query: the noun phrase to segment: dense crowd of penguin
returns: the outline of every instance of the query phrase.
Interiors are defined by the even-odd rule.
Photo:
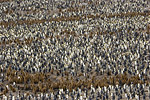
[[[42,100],[104,100],[141,100],[150,100],[150,4],[149,0],[20,0],[1,0],[0,3],[0,99],[5,100]]]

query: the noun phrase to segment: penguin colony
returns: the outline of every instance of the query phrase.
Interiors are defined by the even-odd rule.
[[[150,0],[0,0],[0,99],[5,100],[25,100],[23,99],[32,100],[136,100],[150,100]]]

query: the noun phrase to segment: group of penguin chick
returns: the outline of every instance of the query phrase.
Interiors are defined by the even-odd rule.
[[[22,97],[18,97],[18,99],[23,99],[28,98],[32,99],[36,98],[38,94],[43,94],[42,98],[53,99],[51,98],[60,99],[70,99],[68,98],[77,99],[81,99],[82,97],[82,92],[87,91],[86,96],[82,99],[86,99],[91,97],[99,99],[105,98],[103,95],[106,94],[106,99],[111,98],[110,94],[114,95],[115,96],[120,96],[118,91],[117,95],[112,93],[111,87],[117,88],[114,90],[117,92],[119,87],[120,88],[125,86],[129,86],[136,87],[138,84],[139,89],[141,89],[140,91],[143,96],[145,90],[144,87],[148,87],[149,85],[149,78],[145,76],[144,81],[140,80],[140,78],[137,74],[137,76],[131,76],[126,73],[122,74],[115,75],[111,75],[111,72],[105,72],[105,74],[99,73],[101,72],[96,73],[92,72],[84,76],[82,72],[79,73],[78,71],[77,75],[70,75],[69,72],[60,73],[60,71],[56,70],[51,70],[50,72],[46,73],[30,73],[22,70],[20,71],[12,70],[10,66],[7,70],[1,69],[1,74],[4,73],[3,76],[3,80],[1,86],[2,86],[1,91],[1,96],[4,95],[8,96],[11,94],[16,93],[19,95],[25,94],[27,93],[29,95]],[[64,91],[68,93],[68,97],[59,97],[61,91]],[[43,96],[46,95],[44,94],[51,95],[52,94],[50,93],[54,93],[56,97]],[[76,90],[76,93],[79,92],[77,97],[76,98],[73,94]],[[94,95],[95,91],[98,91],[99,94],[100,90],[102,93],[97,95],[95,93]],[[133,92],[131,87],[130,93],[134,92],[138,94],[138,90]],[[125,97],[122,95],[123,91],[121,93],[123,99]],[[124,90],[124,93],[126,93],[125,91],[129,91],[128,90]],[[141,85],[144,88],[140,88]],[[103,93],[101,89],[104,89]],[[149,96],[146,93],[145,95]],[[91,91],[90,93],[88,92]],[[130,94],[125,94],[128,95]]]

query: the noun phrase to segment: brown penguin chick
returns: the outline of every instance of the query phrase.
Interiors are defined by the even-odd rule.
[[[24,86],[24,90],[28,90],[28,85],[26,83]]]
[[[78,77],[83,76],[83,73],[80,72],[78,75]]]
[[[99,81],[97,79],[93,85],[95,88],[98,88]]]
[[[38,74],[35,74],[31,75],[31,83],[33,84],[37,84],[39,81],[39,75]]]
[[[14,82],[17,83],[17,79],[18,81],[17,77],[10,77],[9,79],[9,83],[13,84],[12,83]]]
[[[53,67],[50,72],[52,75],[54,72]]]
[[[72,92],[73,88],[72,85],[69,85],[69,92]]]
[[[87,88],[90,89],[91,87],[91,82],[88,82],[87,84]]]
[[[38,82],[39,91],[43,92],[42,91],[43,85],[41,82]]]
[[[32,90],[35,95],[39,90],[39,87],[35,85],[31,86],[33,87]]]
[[[60,74],[59,70],[56,70],[56,75],[59,76]]]
[[[3,93],[5,96],[7,92],[8,94],[8,90],[6,86],[5,87],[4,91],[3,89]]]
[[[15,77],[17,72],[15,70],[11,70],[11,74],[10,72],[11,77]]]
[[[47,92],[48,88],[47,90],[47,86],[44,86],[41,91],[43,93]]]
[[[29,80],[27,76],[24,76],[24,84],[26,84],[28,80]]]
[[[9,65],[9,67],[6,71],[6,76],[9,76],[11,72],[11,67]]]
[[[26,92],[26,97],[29,96],[29,92]]]
[[[24,76],[28,73],[24,72],[21,68],[20,74]]]
[[[126,84],[129,85],[131,84],[131,80],[129,78],[128,81],[127,80]]]
[[[32,36],[29,40],[29,44],[31,44],[33,40]]]
[[[93,32],[90,32],[89,36],[90,40],[93,36]]]
[[[9,40],[9,44],[11,44],[13,41],[14,40]]]
[[[22,76],[18,76],[21,77],[17,80],[19,80],[19,83],[24,83],[24,77]]]
[[[11,85],[9,85],[9,89],[10,88],[12,92],[16,92],[16,89]]]
[[[50,92],[54,92],[53,88],[51,86],[49,89]]]
[[[0,96],[3,96],[5,94],[2,92],[1,91]]]
[[[65,71],[65,75],[68,76],[69,76],[69,72],[67,71]]]

